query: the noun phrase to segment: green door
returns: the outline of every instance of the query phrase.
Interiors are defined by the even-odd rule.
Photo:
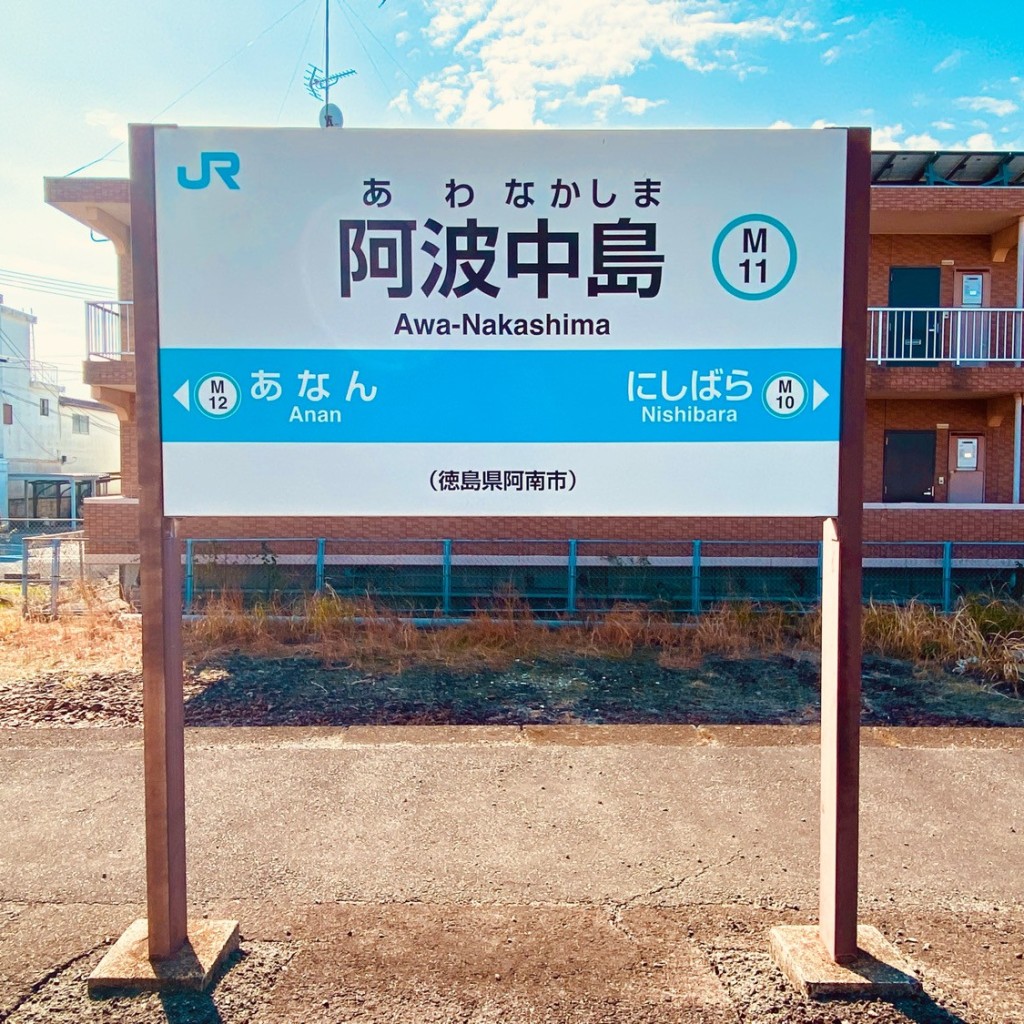
[[[936,309],[940,305],[941,267],[891,267],[889,277],[887,359],[914,365],[931,365],[941,357],[942,329],[942,314]]]
[[[934,502],[934,487],[936,431],[887,430],[884,437],[883,490],[883,501],[887,503],[908,502]]]

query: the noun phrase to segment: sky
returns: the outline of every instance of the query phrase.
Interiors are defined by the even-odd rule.
[[[127,176],[127,124],[150,121],[188,125],[316,126],[321,103],[306,92],[303,79],[309,63],[323,68],[325,14],[329,4],[331,71],[356,70],[331,90],[349,127],[593,128],[870,126],[874,148],[1024,150],[1024,6],[1008,0],[966,6],[943,0],[896,3],[807,0],[795,3],[700,0],[409,0],[0,0],[0,107],[5,154],[0,163],[0,291],[7,305],[35,312],[37,358],[58,364],[69,393],[88,395],[79,378],[85,349],[82,287],[73,298],[15,287],[5,271],[84,283],[106,298],[115,284],[114,248],[42,201],[44,176]]]

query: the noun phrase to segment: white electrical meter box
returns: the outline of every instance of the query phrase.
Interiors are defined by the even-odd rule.
[[[971,471],[978,469],[978,438],[957,438],[956,469],[960,471]]]
[[[983,276],[979,274],[964,274],[962,278],[962,305],[966,307],[980,307],[983,303]]]

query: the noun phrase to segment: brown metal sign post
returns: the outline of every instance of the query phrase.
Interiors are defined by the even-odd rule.
[[[861,563],[862,541],[865,354],[867,323],[867,261],[870,191],[870,131],[862,128],[848,131],[847,177],[838,520],[826,520],[823,533],[821,795],[819,932],[829,954],[837,963],[852,960],[857,952],[859,749],[861,690]]]
[[[159,379],[159,322],[156,233],[154,125],[132,125],[130,130],[131,220],[140,506],[140,581],[142,612],[144,753],[146,845],[147,918],[135,922],[108,953],[88,981],[90,990],[122,987],[203,989],[222,960],[238,946],[237,921],[187,921],[184,723],[182,641],[182,578],[181,545],[174,519],[165,517]]]
[[[153,132],[135,126],[131,139],[131,196],[140,500],[140,582],[142,610],[145,789],[149,957],[162,960],[172,957],[187,939],[182,651],[181,645],[180,550],[174,521],[164,517],[158,354],[158,309],[153,142]]]
[[[818,927],[783,926],[772,929],[771,950],[788,978],[811,996],[891,997],[910,994],[920,985],[898,953],[874,927],[858,926],[859,782],[862,638],[861,633],[865,352],[867,332],[867,280],[870,203],[870,129],[848,129],[839,465],[838,470],[838,517],[824,520],[822,540],[820,806],[820,871]]]

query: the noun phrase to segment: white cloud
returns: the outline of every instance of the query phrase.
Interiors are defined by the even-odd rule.
[[[1001,117],[1010,115],[1019,109],[1017,103],[1008,99],[999,99],[988,96],[977,96],[975,97],[961,97],[955,101],[958,106],[974,111],[992,114]]]
[[[872,144],[873,149],[1002,151],[1017,149],[1013,141],[1006,140],[999,144],[989,132],[981,132],[971,135],[965,140],[950,141],[940,139],[928,133],[905,135],[902,123],[873,129]]]
[[[405,44],[412,37],[408,31],[402,30],[395,35],[395,45],[402,48]]]
[[[928,133],[908,135],[902,144],[901,148],[905,148],[911,150],[934,150],[946,148],[940,140]]]
[[[852,23],[855,19],[855,15],[848,15],[837,19],[832,23],[837,26],[844,25]]]
[[[409,114],[411,111],[411,105],[409,99],[408,89],[403,89],[392,99],[388,105],[391,108],[395,109],[404,114]]]
[[[427,39],[437,48],[451,47],[465,68],[457,78],[446,71],[423,80],[415,97],[442,122],[491,127],[527,127],[537,124],[537,111],[551,109],[550,102],[576,94],[589,95],[591,91],[630,75],[658,55],[696,72],[726,71],[742,77],[759,69],[743,55],[750,45],[767,40],[785,40],[810,34],[817,26],[804,19],[759,14],[747,0],[748,16],[740,14],[735,0],[578,0],[572,4],[538,4],[533,0],[428,0]],[[658,102],[622,96],[619,102],[627,113],[643,112]]]
[[[547,112],[554,112],[568,105],[592,109],[597,121],[604,122],[612,111],[620,108],[635,116],[641,116],[649,110],[664,104],[666,100],[662,99],[656,100],[624,94],[622,87],[617,84],[606,84],[594,88],[582,96],[572,94],[543,101],[542,109]]]
[[[830,65],[836,61],[840,55],[840,48],[837,46],[832,46],[821,54],[821,59],[824,64]]]
[[[987,132],[982,132],[969,137],[964,145],[967,149],[979,151],[988,151],[1000,148],[991,134]]]
[[[896,149],[903,148],[899,139],[905,132],[902,124],[885,126],[872,128],[872,137],[871,144],[873,149]]]
[[[947,120],[940,120],[932,123],[932,128],[933,128],[939,131],[951,131],[955,129],[955,124]]]
[[[933,67],[933,73],[939,73],[952,69],[959,65],[964,52],[960,50],[955,50],[948,55]]]
[[[622,99],[622,90],[620,85],[604,85],[591,90],[579,100],[580,105],[592,107],[600,120],[605,120],[609,111],[614,107],[620,104]]]
[[[104,128],[111,139],[121,142],[128,141],[127,120],[124,115],[102,108],[96,108],[86,112],[85,121],[87,125]]]
[[[636,116],[641,116],[650,109],[663,105],[667,102],[665,99],[651,100],[652,99],[630,96],[623,96],[621,101],[624,108],[627,112]]]
[[[836,127],[835,123],[824,119],[820,118],[813,121],[808,127],[812,129],[820,129]],[[796,126],[788,121],[780,119],[769,125],[769,129],[792,129]]]

